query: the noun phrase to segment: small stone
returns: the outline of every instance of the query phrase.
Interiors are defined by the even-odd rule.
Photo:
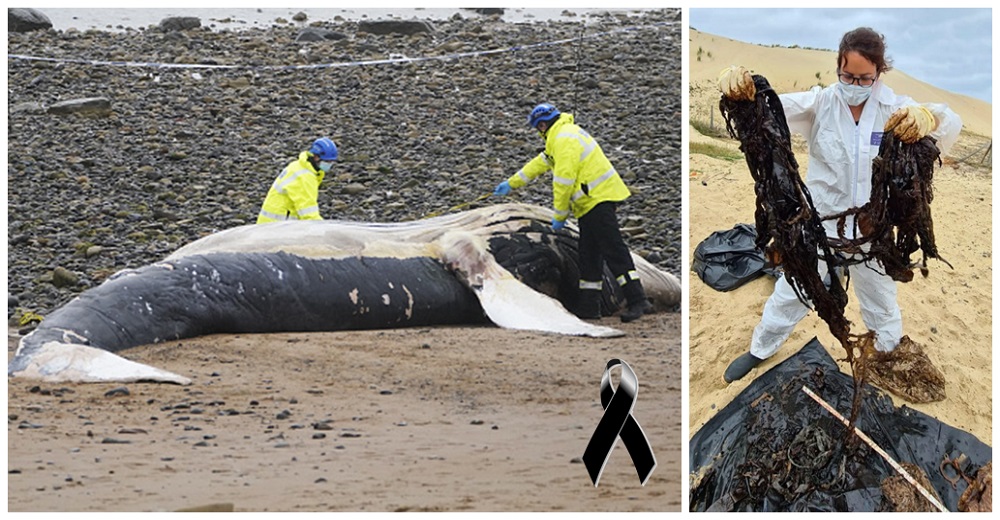
[[[130,392],[127,387],[118,387],[108,391],[104,395],[105,397],[109,397],[126,396],[130,395]]]
[[[75,273],[61,266],[55,268],[52,273],[52,284],[57,287],[64,287],[76,285],[79,281],[79,277]]]
[[[343,192],[349,195],[356,195],[362,193],[368,189],[362,184],[356,183],[351,183],[343,188]]]
[[[332,423],[332,419],[331,421],[324,421],[313,423],[313,429],[323,431],[328,431],[333,430],[333,426],[329,423]]]

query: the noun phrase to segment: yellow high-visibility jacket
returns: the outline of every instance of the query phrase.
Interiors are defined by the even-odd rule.
[[[317,171],[308,160],[308,152],[302,152],[297,160],[290,163],[275,180],[268,192],[257,219],[258,224],[292,219],[311,220],[318,220],[322,219],[319,212],[318,203],[319,186],[325,175],[321,170]]]
[[[598,144],[587,132],[575,124],[573,114],[563,113],[547,131],[545,151],[530,161],[507,180],[512,189],[524,186],[548,171],[553,171],[553,206],[558,220],[565,221],[571,212],[579,219],[600,202],[625,200],[631,193]]]

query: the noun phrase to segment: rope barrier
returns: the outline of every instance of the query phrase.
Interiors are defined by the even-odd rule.
[[[15,54],[7,54],[8,59],[28,61],[36,61],[58,63],[72,63],[101,66],[142,67],[164,69],[271,70],[307,70],[406,63],[416,63],[430,61],[443,61],[521,51],[561,45],[572,42],[602,37],[622,33],[679,24],[679,22],[657,22],[649,25],[634,26],[577,37],[482,51],[474,51],[437,56],[426,56],[413,58],[405,57],[391,57],[387,59],[303,65],[264,65],[260,66],[244,65],[188,64],[147,62],[91,60],[76,58],[57,58]]]

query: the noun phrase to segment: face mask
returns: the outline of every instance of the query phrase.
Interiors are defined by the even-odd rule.
[[[862,104],[870,97],[873,87],[862,87],[854,84],[848,85],[842,83],[838,83],[842,97],[849,106],[857,106]]]
[[[320,161],[319,169],[325,173],[329,171],[333,164],[333,162],[324,161]]]

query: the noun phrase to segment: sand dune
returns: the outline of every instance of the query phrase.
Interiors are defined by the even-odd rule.
[[[766,76],[771,84],[779,93],[805,90],[816,84],[830,85],[836,80],[836,51],[775,47],[768,47],[745,43],[691,29],[690,34],[690,80],[692,88],[692,114],[696,105],[700,108],[717,104],[718,99],[714,88],[708,89],[699,88],[697,100],[694,88],[713,85],[719,71],[730,65],[743,65],[754,72]],[[992,137],[992,104],[971,97],[946,91],[916,79],[897,69],[893,69],[884,75],[883,80],[898,93],[906,94],[920,102],[945,103],[962,117],[964,131],[988,137]],[[892,56],[891,47],[887,53]]]

